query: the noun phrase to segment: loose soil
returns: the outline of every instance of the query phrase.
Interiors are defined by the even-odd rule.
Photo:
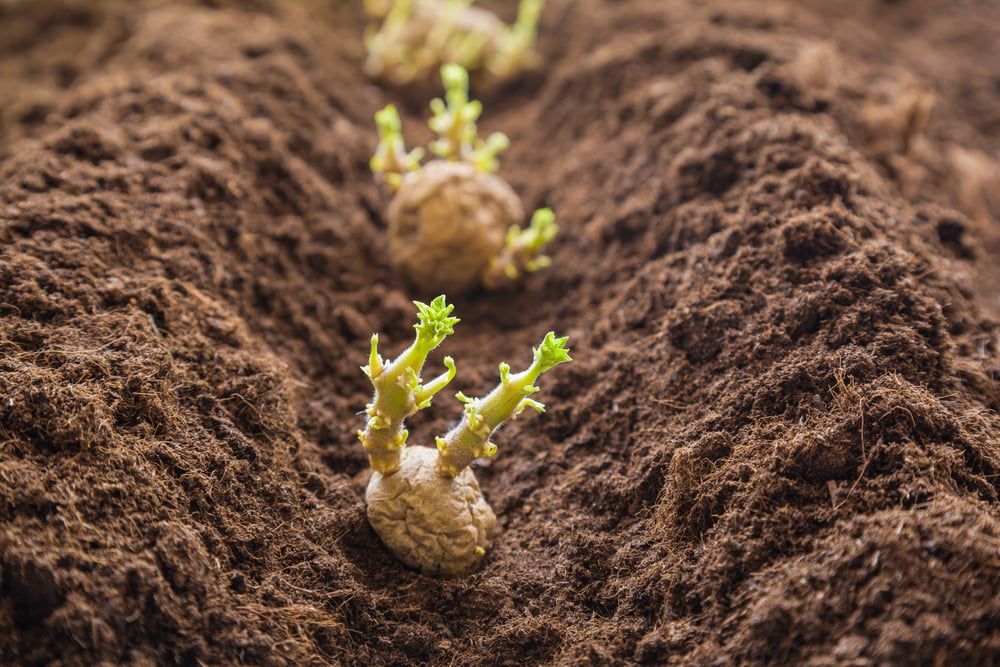
[[[550,267],[511,292],[456,299],[461,323],[446,347],[460,367],[455,389],[481,393],[495,382],[497,361],[521,365],[546,329],[570,335],[576,361],[544,378],[545,415],[516,420],[498,435],[499,454],[476,473],[501,522],[500,538],[481,572],[463,581],[427,578],[401,566],[381,546],[363,516],[366,459],[354,436],[370,388],[361,372],[371,331],[380,331],[388,355],[407,344],[416,295],[391,271],[386,252],[386,197],[368,173],[373,111],[390,100],[406,104],[410,142],[426,139],[424,92],[383,90],[360,75],[362,17],[353,3],[314,0],[166,1],[6,0],[0,14],[0,664],[520,665],[707,664],[995,664],[1000,661],[1000,235],[998,191],[1000,8],[989,0],[831,3],[550,0],[541,34],[547,67],[488,97],[484,130],[506,130],[514,143],[501,170],[529,206],[552,205],[562,226]],[[411,441],[427,443],[459,415],[459,403],[444,396],[412,421]]]

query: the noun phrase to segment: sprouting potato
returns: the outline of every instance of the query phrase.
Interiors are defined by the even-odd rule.
[[[388,207],[390,262],[420,291],[430,293],[444,291],[454,293],[469,292],[482,285],[493,290],[511,284],[523,274],[549,266],[549,259],[542,252],[558,231],[551,208],[536,210],[528,229],[520,228],[524,213],[520,200],[508,183],[495,174],[499,166],[498,156],[510,145],[506,136],[496,132],[484,140],[479,138],[476,123],[483,110],[480,101],[470,100],[468,72],[454,64],[441,68],[446,98],[433,100],[430,126],[439,136],[428,148],[438,158],[420,167],[423,149],[406,150],[397,109],[390,104],[375,115],[380,140],[370,166],[396,194]]]
[[[436,449],[420,446],[406,446],[408,432],[404,426],[405,418],[430,405],[432,397],[455,377],[455,363],[449,358],[445,359],[446,372],[424,385],[419,377],[428,353],[452,333],[458,319],[450,316],[452,308],[441,295],[428,304],[417,302],[418,316],[415,341],[393,361],[385,361],[378,353],[378,335],[373,335],[368,365],[362,369],[372,381],[376,393],[366,409],[367,425],[358,434],[374,471],[365,494],[369,522],[384,544],[400,561],[429,575],[462,576],[475,571],[491,546],[497,529],[495,514],[485,499],[470,466],[475,459],[495,455],[497,448],[490,438],[503,422],[518,415],[527,407],[543,413],[544,406],[530,397],[540,389],[534,384],[541,374],[570,360],[566,337],[558,338],[550,331],[534,351],[532,364],[520,373],[512,374],[506,362],[499,365],[500,383],[482,399],[456,395],[464,405],[463,419],[444,436],[435,438]]]
[[[370,15],[383,21],[377,29],[369,29],[365,38],[368,54],[364,68],[369,75],[399,85],[426,78],[437,68],[446,63],[455,63],[470,71],[482,71],[487,82],[500,82],[513,78],[523,70],[535,67],[540,59],[534,49],[538,22],[545,0],[522,0],[515,23],[508,26],[492,12],[473,6],[473,0],[365,0]]]

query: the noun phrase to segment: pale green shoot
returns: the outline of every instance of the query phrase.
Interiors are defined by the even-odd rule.
[[[546,207],[535,211],[527,228],[523,229],[515,225],[508,230],[504,248],[492,261],[484,279],[487,287],[497,287],[505,280],[514,281],[524,272],[534,272],[551,265],[551,258],[541,253],[546,245],[554,239],[558,232],[558,227],[555,223],[555,215],[552,209]]]
[[[555,213],[550,207],[535,210],[528,228],[524,230],[508,230],[507,245],[515,248],[527,258],[524,264],[525,270],[532,272],[549,265],[551,259],[541,254],[542,249],[558,234],[558,227],[555,223]]]
[[[402,132],[401,122],[396,107],[390,104],[375,114],[375,120],[379,137],[379,141],[375,153],[371,159],[370,164],[372,171],[381,175],[393,191],[398,189],[405,174],[419,169],[424,150],[418,147],[407,153]]]
[[[483,398],[468,398],[460,393],[456,396],[465,404],[463,419],[446,436],[436,438],[438,453],[437,471],[443,476],[453,477],[477,458],[492,456],[497,448],[490,440],[491,435],[506,420],[516,416],[526,408],[531,408],[539,412],[544,412],[544,405],[529,397],[541,389],[534,384],[540,375],[559,364],[571,361],[567,345],[568,337],[557,338],[553,332],[548,332],[539,347],[533,349],[533,362],[525,371],[511,375],[509,364],[503,363],[499,364],[500,382],[497,387]]]
[[[487,173],[495,173],[499,167],[499,163],[498,156],[509,147],[510,142],[507,136],[499,131],[490,135],[485,141],[477,138],[477,145],[472,157],[473,165],[480,171]]]
[[[459,64],[469,70],[476,70],[481,69],[484,49],[491,37],[491,33],[486,30],[455,30],[448,41],[439,62]]]
[[[366,29],[364,40],[368,53],[365,68],[370,75],[375,76],[391,75],[391,78],[405,82],[411,79],[418,71],[417,58],[413,47],[407,38],[410,22],[413,17],[413,0],[390,0],[386,2],[371,0],[366,6],[375,16],[378,11],[385,17],[381,26],[377,29]]]
[[[482,102],[469,99],[469,76],[466,69],[454,63],[449,63],[441,67],[441,75],[445,90],[444,99],[436,98],[430,104],[433,115],[429,122],[430,127],[440,138],[430,144],[431,152],[440,157],[452,161],[467,159],[472,155],[477,138],[477,121],[483,110]]]
[[[502,80],[510,78],[522,70],[536,67],[539,57],[534,48],[540,15],[544,5],[544,0],[521,0],[517,20],[499,35],[497,49],[487,63],[487,68],[491,74]]]
[[[419,65],[422,71],[429,71],[438,64],[440,55],[449,51],[460,34],[456,29],[462,14],[475,0],[444,0],[441,12],[427,34],[426,45],[420,50],[421,54]]]
[[[375,390],[373,400],[366,407],[367,422],[364,430],[358,431],[358,436],[368,454],[371,467],[382,474],[390,474],[399,469],[401,452],[409,433],[404,427],[405,419],[419,410],[429,406],[433,396],[447,385],[455,376],[456,368],[451,356],[444,359],[446,371],[431,381],[422,384],[420,374],[428,354],[453,332],[458,319],[450,316],[454,306],[447,303],[443,294],[428,304],[415,301],[418,311],[418,322],[414,327],[416,331],[415,341],[393,361],[384,361],[378,352],[378,334],[372,336],[369,363],[361,369],[371,380]]]

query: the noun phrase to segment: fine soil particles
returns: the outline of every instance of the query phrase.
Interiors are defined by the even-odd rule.
[[[0,3],[0,663],[14,665],[729,665],[987,665],[1000,663],[1000,9],[992,0],[721,2],[714,0],[548,0],[540,31],[543,67],[500,89],[484,91],[483,131],[506,131],[512,143],[500,170],[530,209],[552,205],[561,224],[549,267],[507,291],[453,297],[461,324],[427,366],[435,374],[445,353],[457,359],[456,389],[475,396],[492,388],[500,360],[520,369],[548,329],[570,336],[574,360],[541,380],[546,414],[519,417],[495,436],[499,452],[476,470],[501,530],[480,571],[465,579],[425,578],[388,554],[366,521],[362,495],[370,473],[355,434],[371,387],[362,373],[372,332],[380,332],[383,353],[396,355],[411,338],[416,293],[391,268],[386,243],[388,194],[370,174],[375,109],[397,102],[411,146],[427,141],[428,91],[379,86],[363,76],[362,3],[333,0],[5,0]],[[410,442],[429,444],[462,414],[450,391],[410,421]],[[513,3],[488,5],[510,20]]]

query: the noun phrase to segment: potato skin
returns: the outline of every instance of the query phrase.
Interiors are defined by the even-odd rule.
[[[502,250],[509,226],[521,223],[524,215],[519,198],[510,186],[497,176],[481,172],[468,163],[432,161],[418,171],[407,175],[389,207],[389,252],[392,263],[420,292],[450,294],[468,292],[480,286],[491,259]]]
[[[484,498],[473,472],[467,468],[454,478],[441,477],[436,471],[437,451],[428,447],[410,446],[403,449],[400,469],[391,475],[373,474],[366,491],[367,515],[370,523],[382,541],[400,561],[428,575],[454,577],[469,575],[477,568],[486,552],[492,545],[496,529],[496,516]]]

